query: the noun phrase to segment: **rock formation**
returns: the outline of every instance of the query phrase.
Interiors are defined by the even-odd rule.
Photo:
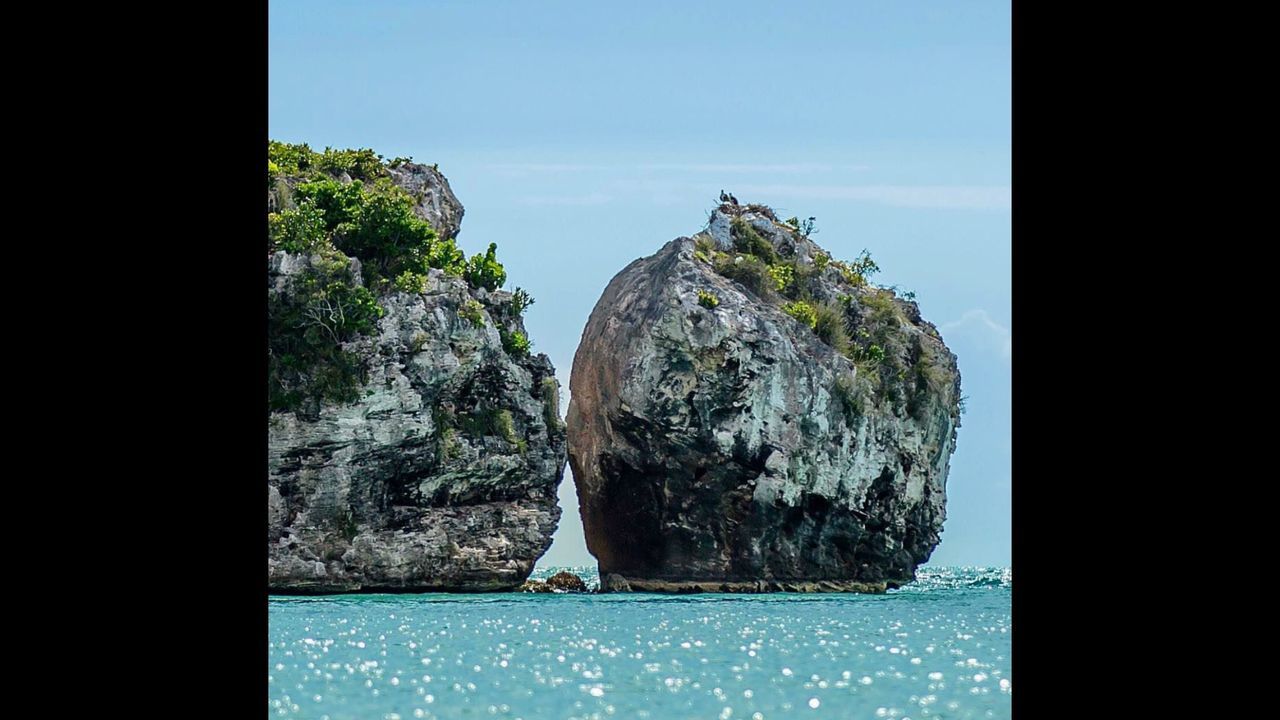
[[[549,577],[546,581],[528,580],[518,589],[522,592],[537,593],[586,593],[590,591],[584,580],[575,574],[565,571],[561,571]]]
[[[867,256],[852,264],[835,261],[808,237],[809,226],[793,218],[783,223],[766,206],[723,204],[713,212],[706,231],[671,241],[653,255],[629,264],[610,282],[591,314],[574,360],[568,416],[569,451],[588,548],[597,559],[602,591],[881,591],[909,581],[938,543],[944,517],[945,481],[959,423],[959,375],[955,360],[934,326],[921,318],[917,304],[866,280],[877,269]]]
[[[476,287],[463,278],[431,268],[417,292],[385,287],[376,296],[383,313],[370,332],[344,340],[340,349],[362,367],[362,377],[348,401],[325,401],[271,413],[268,438],[268,574],[272,593],[452,591],[486,591],[518,588],[549,546],[560,515],[556,492],[565,466],[566,438],[558,413],[558,389],[550,359],[511,348],[508,341],[525,333],[513,293]],[[415,214],[431,223],[443,240],[456,236],[463,211],[444,177],[432,167],[408,163],[380,171],[413,198]],[[288,298],[308,269],[327,261],[323,255],[277,251],[270,256],[269,280],[272,297]],[[272,207],[290,209],[297,181],[282,178],[271,192]],[[360,261],[346,257],[353,287],[362,286]]]
[[[587,592],[588,588],[584,581],[577,575],[566,571],[561,571],[548,578],[547,583],[550,587],[558,591],[567,592]]]

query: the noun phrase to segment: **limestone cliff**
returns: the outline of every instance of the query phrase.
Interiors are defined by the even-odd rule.
[[[866,282],[876,266],[866,257],[852,264],[836,262],[814,243],[800,221],[779,222],[768,207],[725,204],[713,212],[706,231],[671,241],[653,255],[629,264],[610,282],[590,316],[574,360],[568,416],[569,450],[589,549],[598,561],[602,590],[711,591],[882,591],[910,580],[938,543],[945,512],[945,481],[959,423],[959,376],[955,358],[912,301]]]
[[[311,305],[299,310],[287,303],[307,291],[320,300],[345,299],[368,285],[377,304],[364,332],[340,334],[341,344],[301,373],[297,357],[281,362],[280,401],[270,417],[268,436],[268,574],[272,592],[297,593],[368,591],[486,591],[518,588],[549,546],[560,515],[556,494],[565,463],[566,439],[557,408],[559,391],[547,356],[530,354],[511,338],[525,338],[518,297],[433,267],[376,285],[368,280],[369,262],[334,248],[355,245],[359,217],[331,231],[338,240],[304,251],[275,250],[269,257],[269,290],[273,304],[295,313],[280,321],[282,334],[315,316]],[[391,199],[410,197],[413,212],[436,230],[428,248],[435,258],[450,250],[464,210],[435,168],[408,162],[372,171],[401,189]],[[270,188],[272,209],[299,215],[298,226],[308,227],[297,200],[304,183],[284,173]],[[328,297],[316,294],[315,274],[336,264],[343,274]],[[326,394],[302,390],[340,374],[349,365],[352,382]],[[344,173],[330,173],[344,190],[353,180]]]

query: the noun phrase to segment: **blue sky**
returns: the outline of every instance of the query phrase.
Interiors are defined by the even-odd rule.
[[[817,217],[817,242],[846,260],[867,248],[882,268],[878,281],[915,291],[925,317],[936,323],[959,360],[967,406],[948,482],[948,520],[931,565],[1010,563],[1011,417],[1011,35],[1009,2],[651,2],[635,5],[566,0],[452,0],[362,3],[271,0],[269,7],[269,131],[272,139],[338,147],[370,147],[383,154],[439,164],[466,210],[458,243],[471,254],[496,241],[512,286],[525,287],[536,299],[525,320],[536,349],[550,355],[566,394],[573,355],[588,316],[605,285],[626,264],[701,228],[722,187],[746,202],[763,202],[788,215]],[[560,497],[566,514],[543,564],[595,564],[585,548],[568,470]]]

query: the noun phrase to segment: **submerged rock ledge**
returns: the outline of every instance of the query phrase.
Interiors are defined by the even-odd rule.
[[[850,580],[782,581],[757,580],[753,581],[677,581],[646,579],[629,579],[612,572],[602,580],[600,592],[644,592],[684,594],[689,593],[768,593],[779,592],[802,593],[846,592],[880,594],[900,586],[899,583],[886,581],[866,583]]]

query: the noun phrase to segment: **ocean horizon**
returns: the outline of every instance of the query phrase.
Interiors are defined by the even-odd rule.
[[[273,716],[326,720],[435,718],[588,719],[621,718],[858,718],[1011,718],[1011,569],[1006,567],[921,567],[915,582],[883,594],[539,594],[514,592],[477,594],[365,594],[269,597],[269,712]],[[594,566],[535,568],[533,580],[564,570],[580,575],[593,589],[599,584]]]

